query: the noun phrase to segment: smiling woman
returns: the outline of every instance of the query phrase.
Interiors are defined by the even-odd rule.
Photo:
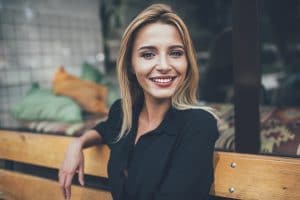
[[[217,121],[215,115],[211,109],[199,106],[196,96],[198,81],[198,69],[191,39],[187,27],[178,15],[174,13],[169,6],[161,4],[154,4],[143,11],[131,22],[122,37],[119,56],[117,62],[118,77],[122,99],[115,102],[110,109],[107,121],[99,123],[92,130],[88,131],[79,138],[74,139],[67,151],[59,173],[59,180],[65,198],[69,199],[71,194],[71,183],[75,172],[79,171],[79,182],[83,185],[83,167],[84,159],[82,151],[85,147],[101,143],[107,144],[111,151],[108,167],[108,174],[110,182],[112,195],[114,200],[158,200],[207,199],[213,178],[213,156],[214,144],[218,136]]]
[[[184,80],[188,66],[183,43],[177,29],[173,25],[165,24],[157,22],[158,23],[152,23],[145,26],[137,33],[133,44],[132,55],[132,70],[144,92],[145,99],[168,99],[170,100],[178,87]]]

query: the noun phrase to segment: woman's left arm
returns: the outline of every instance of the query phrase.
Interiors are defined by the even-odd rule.
[[[181,143],[175,151],[169,168],[163,180],[159,191],[155,195],[154,200],[180,200],[184,199],[193,200],[200,200],[207,199],[211,185],[213,181],[213,155],[215,142],[218,136],[218,132],[216,120],[209,114],[205,114],[201,119],[192,119],[188,124],[184,130],[184,134]]]

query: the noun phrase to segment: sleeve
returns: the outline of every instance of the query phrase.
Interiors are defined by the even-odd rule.
[[[104,143],[110,146],[114,140],[118,135],[121,127],[122,121],[122,116],[121,101],[120,99],[116,101],[115,101],[111,107],[109,111],[108,117],[107,120],[99,123],[93,128],[95,130],[102,136]]]
[[[214,144],[218,137],[217,120],[210,114],[206,112],[204,116],[197,120],[189,120],[193,122],[188,123],[184,130],[184,134],[178,147],[175,151],[167,173],[163,179],[159,190],[155,195],[154,200],[180,200],[184,199],[195,200],[199,200],[208,199],[209,195],[210,187],[213,181],[213,160]]]

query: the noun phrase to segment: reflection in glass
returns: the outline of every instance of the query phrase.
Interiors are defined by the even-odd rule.
[[[261,138],[262,144],[261,151],[266,154],[285,155],[295,157],[300,157],[300,79],[300,30],[299,26],[300,22],[300,0],[287,1],[273,0],[265,0],[263,6],[261,30],[261,41],[262,45],[261,52],[262,78],[262,83],[266,91],[268,101],[260,106],[261,114]]]

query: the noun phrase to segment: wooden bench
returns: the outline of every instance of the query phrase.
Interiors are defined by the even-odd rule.
[[[214,155],[215,167],[215,181],[211,188],[211,194],[215,196],[237,199],[270,199],[274,200],[278,199],[293,200],[300,199],[300,158],[288,158],[268,156],[242,154],[236,153],[215,151]],[[72,138],[64,136],[48,135],[9,131],[0,130],[0,159],[25,163],[49,168],[58,169],[63,157],[67,146]],[[62,199],[62,195],[57,181],[4,169],[0,169],[0,199],[14,199],[29,200],[36,199],[45,200]],[[106,166],[109,156],[109,150],[107,146],[103,146],[89,148],[84,151],[85,157],[85,173],[91,175],[99,177],[107,177]],[[88,199],[111,200],[112,198],[108,191],[78,186],[72,186],[72,199]]]

